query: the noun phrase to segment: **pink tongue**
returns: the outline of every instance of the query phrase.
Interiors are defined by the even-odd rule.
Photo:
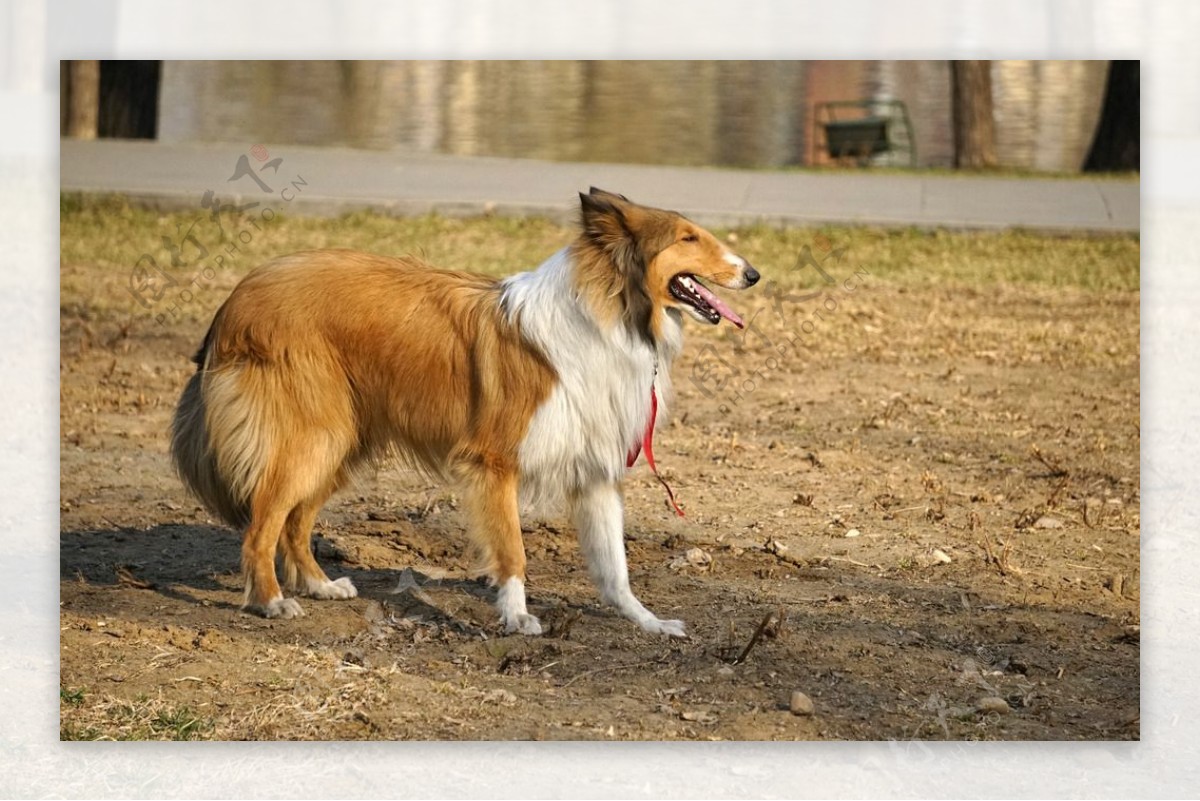
[[[740,317],[713,293],[704,286],[697,280],[693,279],[692,283],[694,289],[699,296],[723,317],[728,320],[739,328],[744,328],[744,322]]]

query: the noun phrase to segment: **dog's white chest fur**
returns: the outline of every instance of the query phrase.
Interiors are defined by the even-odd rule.
[[[553,392],[533,416],[519,451],[522,502],[535,507],[555,508],[573,494],[596,483],[616,483],[624,475],[628,452],[642,437],[650,418],[652,386],[662,408],[669,390],[669,363],[678,351],[681,331],[678,321],[669,315],[663,324],[663,341],[656,350],[621,325],[604,330],[578,297],[572,279],[569,252],[565,249],[551,257],[536,271],[515,276],[504,282],[504,305],[518,322],[523,335],[546,355],[559,377]]]

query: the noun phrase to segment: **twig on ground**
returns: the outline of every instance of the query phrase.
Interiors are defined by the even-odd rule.
[[[621,665],[608,666],[585,671],[575,676],[561,686],[564,689],[582,678],[604,672],[636,668],[659,663],[661,660],[655,659],[637,663]]]
[[[986,557],[986,562],[995,566],[1001,575],[1017,574],[1021,573],[1020,569],[1011,564],[1010,558],[1011,550],[1011,540],[1005,541],[999,554],[996,553],[986,529],[981,529]]]
[[[781,616],[775,612],[771,612],[766,614],[752,635],[748,643],[739,655],[731,661],[731,664],[742,664],[753,648],[766,631],[773,627],[777,628],[781,622]]]
[[[845,557],[827,556],[825,559],[832,561],[842,562],[865,568],[873,568],[878,566],[872,565],[860,561]]]
[[[1041,451],[1037,444],[1030,445],[1030,454],[1049,469],[1053,477],[1062,477],[1069,476],[1070,471],[1065,468],[1056,460],[1051,458]]]

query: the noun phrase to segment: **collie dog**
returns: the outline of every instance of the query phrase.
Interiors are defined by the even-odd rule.
[[[199,367],[184,389],[172,425],[172,456],[186,486],[228,524],[245,529],[241,554],[246,608],[275,619],[302,615],[300,603],[283,595],[274,564],[279,552],[284,586],[293,593],[323,599],[352,599],[358,592],[347,576],[331,581],[314,559],[309,540],[315,518],[330,496],[359,474],[396,455],[432,474],[454,479],[461,490],[470,536],[495,587],[501,626],[508,633],[540,634],[542,625],[526,610],[524,549],[518,511],[523,503],[570,510],[588,567],[602,600],[649,632],[686,637],[682,621],[659,619],[636,598],[630,587],[624,545],[621,481],[644,443],[649,446],[657,406],[668,394],[671,363],[680,351],[683,312],[706,324],[743,321],[702,282],[738,290],[755,284],[760,274],[711,234],[677,213],[637,205],[621,195],[595,189],[580,195],[582,216],[578,238],[534,270],[500,279],[434,269],[414,258],[392,258],[348,250],[309,251],[278,258],[247,274],[218,311],[194,360]]]

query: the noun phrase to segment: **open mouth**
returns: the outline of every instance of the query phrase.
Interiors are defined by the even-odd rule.
[[[699,317],[716,326],[723,317],[739,328],[744,328],[744,323],[741,318],[693,275],[682,273],[673,277],[669,283],[669,288],[672,295],[697,313]]]

